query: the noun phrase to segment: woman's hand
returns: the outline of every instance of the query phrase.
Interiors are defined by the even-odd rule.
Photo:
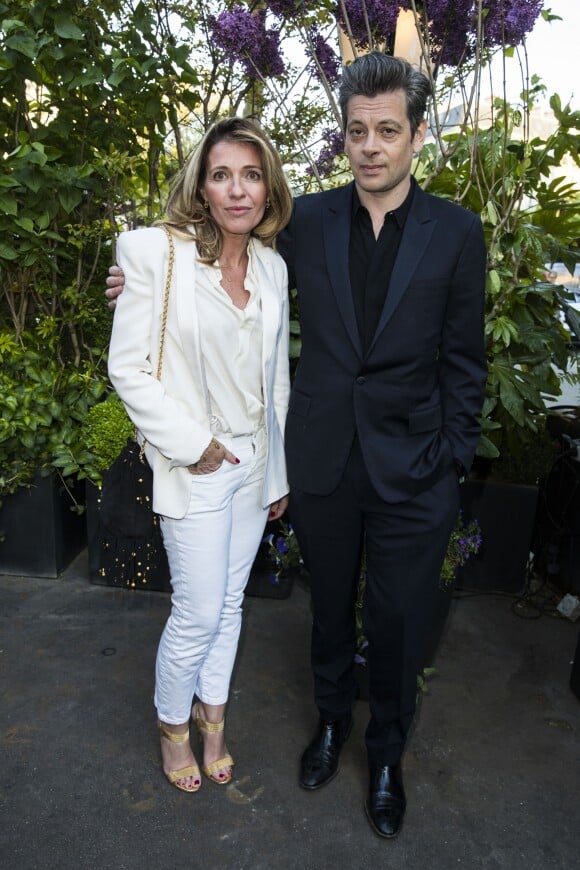
[[[194,475],[203,475],[212,473],[221,467],[224,460],[234,464],[239,464],[240,460],[223,445],[215,439],[212,439],[200,458],[196,463],[188,466],[188,471]]]
[[[268,521],[276,520],[282,516],[286,510],[288,506],[289,501],[288,496],[285,496],[270,505],[268,517]]]

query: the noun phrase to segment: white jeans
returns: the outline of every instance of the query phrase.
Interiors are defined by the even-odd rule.
[[[243,593],[264,529],[268,512],[261,504],[266,452],[266,434],[261,429],[256,436],[220,437],[220,441],[241,460],[238,466],[225,461],[219,470],[207,475],[193,476],[189,510],[183,519],[162,518],[161,525],[171,573],[172,608],[159,644],[156,665],[155,703],[159,719],[167,724],[181,724],[189,720],[194,695],[206,704],[217,705],[226,703],[241,627]]]

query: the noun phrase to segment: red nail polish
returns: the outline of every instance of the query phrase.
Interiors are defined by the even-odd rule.
[[[240,459],[238,458],[236,458],[235,461],[236,464],[240,464]]]

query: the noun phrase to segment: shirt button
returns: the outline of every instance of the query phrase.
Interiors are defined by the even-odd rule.
[[[363,376],[357,376],[356,381],[357,384],[360,385],[364,385],[366,381],[366,378]]]

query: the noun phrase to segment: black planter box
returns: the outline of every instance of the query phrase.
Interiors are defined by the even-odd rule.
[[[102,572],[101,557],[103,550],[103,544],[100,534],[99,514],[100,506],[100,489],[92,483],[87,481],[86,486],[86,520],[88,551],[89,573],[90,582],[95,585],[112,586],[118,586],[119,584],[110,582],[106,575]],[[121,588],[149,591],[171,592],[169,569],[165,557],[158,568],[150,574],[146,583],[135,583],[132,578],[127,577],[127,582],[123,584]]]
[[[580,634],[579,636],[573,662],[570,680],[570,687],[575,695],[580,701]]]
[[[549,473],[542,482],[535,536],[535,550],[539,555],[539,563],[545,575],[563,591],[576,595],[580,595],[580,462],[576,459],[566,455],[565,451],[559,455]]]
[[[279,576],[275,576],[272,570],[263,569],[261,565],[255,563],[251,571],[245,591],[245,595],[252,597],[278,599],[284,599],[290,596],[293,586],[294,580],[298,572],[294,570],[284,573]]]
[[[73,502],[55,473],[43,478],[38,474],[30,487],[24,487],[14,493],[3,497],[0,509],[0,529],[3,539],[0,543],[0,573],[22,576],[56,578],[70,563],[86,545],[86,525],[84,516],[72,510]],[[83,486],[73,488],[73,496],[83,504]]]
[[[478,553],[471,556],[465,566],[459,569],[457,577],[457,588],[514,592],[520,591],[524,585],[526,577],[526,568],[532,543],[538,498],[538,487],[492,481],[480,481],[468,480],[461,486],[461,505],[466,522],[476,518],[481,526],[482,545]]]

